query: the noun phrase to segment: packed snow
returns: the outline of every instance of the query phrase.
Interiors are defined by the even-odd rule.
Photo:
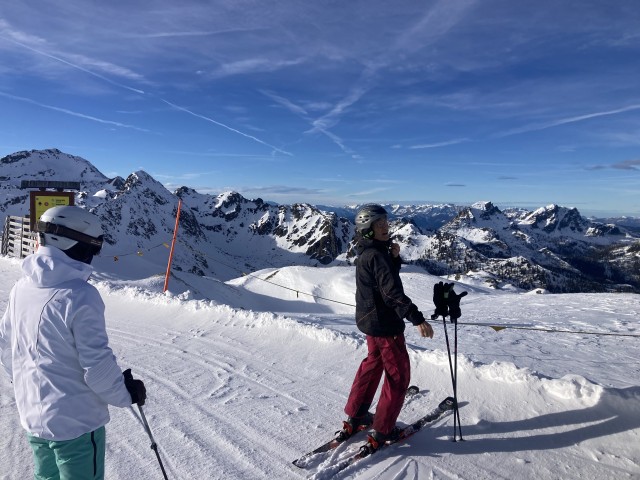
[[[342,425],[343,407],[356,369],[366,354],[366,342],[354,325],[354,267],[291,267],[266,269],[225,282],[175,271],[167,294],[161,293],[164,280],[160,275],[145,276],[150,269],[143,258],[132,254],[97,272],[92,279],[106,302],[107,327],[111,345],[122,368],[128,368],[147,385],[148,399],[144,409],[170,479],[331,479],[332,465],[366,440],[364,433],[327,456],[316,457],[305,471],[290,462],[329,439]],[[458,390],[464,441],[453,442],[453,420],[450,414],[404,442],[377,453],[332,478],[347,479],[611,479],[640,478],[640,328],[640,295],[631,294],[573,294],[551,295],[513,290],[494,291],[473,280],[455,285],[458,292],[466,290],[458,332]],[[423,415],[452,392],[444,324],[434,321],[435,339],[420,338],[415,328],[408,324],[406,333],[412,366],[412,383],[420,388],[420,394],[409,401],[398,419],[403,425]],[[163,478],[149,440],[135,410],[112,408],[107,433],[106,479]],[[3,375],[0,380],[0,479],[20,480],[32,477],[31,453],[19,422],[10,381]],[[404,267],[402,277],[407,293],[428,316],[433,310],[431,295],[433,284],[441,279],[414,267]],[[0,257],[0,308],[5,309],[9,290],[20,274],[19,260]],[[454,327],[448,322],[447,333],[453,348]],[[497,332],[489,325],[508,326]]]

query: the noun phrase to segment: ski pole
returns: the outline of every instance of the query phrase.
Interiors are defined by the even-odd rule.
[[[457,404],[456,389],[455,380],[452,362],[451,357],[450,345],[448,336],[448,332],[446,322],[446,318],[443,314],[443,324],[448,355],[448,359],[454,397],[454,428],[453,441],[456,442],[456,414]]]
[[[452,383],[454,400],[454,424],[453,441],[457,442],[456,425],[457,420],[459,424],[459,417],[456,386],[456,381],[453,367],[451,357],[450,343],[449,342],[447,329],[446,320],[445,316],[443,314],[443,323],[445,335],[446,344],[447,348],[450,371]]]
[[[143,425],[151,441],[151,448],[155,453],[165,480],[168,480],[168,478],[159,454],[157,445],[152,435],[150,428],[143,410],[141,405],[137,404],[142,419]]]
[[[458,332],[457,317],[453,321],[455,326],[454,327],[454,368],[455,372],[454,377],[454,398],[456,403],[455,408],[455,413],[457,417],[458,423],[458,428],[460,440],[464,441],[462,434],[461,427],[461,423],[459,414],[459,410],[457,402],[457,376],[458,372],[457,365],[458,341]],[[455,438],[455,421],[454,423],[454,440]]]

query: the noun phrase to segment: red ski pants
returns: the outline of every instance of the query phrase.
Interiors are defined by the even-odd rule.
[[[345,409],[347,415],[353,417],[358,415],[360,407],[364,405],[370,406],[373,400],[383,373],[385,374],[384,381],[374,419],[373,429],[384,434],[390,433],[396,424],[397,418],[404,402],[406,391],[410,381],[410,362],[405,343],[404,334],[393,337],[374,337],[367,335],[368,355],[361,363],[355,377]]]

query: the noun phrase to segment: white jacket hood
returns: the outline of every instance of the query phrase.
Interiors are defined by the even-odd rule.
[[[38,287],[53,287],[67,281],[75,279],[88,280],[94,270],[90,265],[74,260],[69,257],[62,251],[55,247],[40,246],[36,255],[30,255],[23,260],[22,266],[22,270],[25,276]]]

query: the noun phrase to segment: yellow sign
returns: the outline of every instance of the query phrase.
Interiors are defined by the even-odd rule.
[[[35,225],[45,211],[56,206],[61,206],[74,205],[74,192],[56,192],[36,191],[32,191],[30,197],[30,211],[31,228],[34,229]]]

